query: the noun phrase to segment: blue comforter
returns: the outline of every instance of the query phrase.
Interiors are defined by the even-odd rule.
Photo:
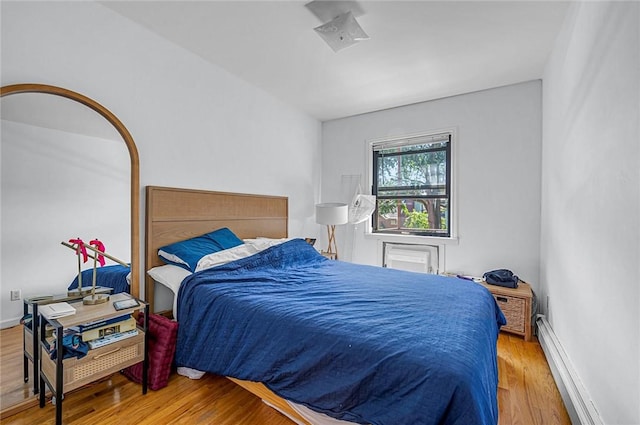
[[[482,286],[465,280],[327,260],[302,240],[296,239],[268,249],[255,255],[191,275],[179,289],[177,364],[243,380],[260,381],[282,397],[333,417],[358,423],[385,424],[444,424],[477,425],[497,423],[497,364],[496,341],[499,328],[506,321],[490,293]]]

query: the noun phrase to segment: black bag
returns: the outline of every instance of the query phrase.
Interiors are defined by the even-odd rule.
[[[504,269],[499,269],[484,273],[483,277],[488,284],[511,288],[517,288],[519,280],[518,276],[514,275],[510,270]]]

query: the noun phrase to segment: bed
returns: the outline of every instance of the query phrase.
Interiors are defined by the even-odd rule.
[[[200,270],[189,270],[177,288],[178,343],[176,365],[226,376],[251,391],[301,424],[340,421],[377,424],[497,424],[497,388],[496,339],[504,317],[489,292],[481,286],[465,280],[353,264],[325,259],[302,239],[287,239],[287,198],[163,188],[147,187],[147,270],[164,265],[158,256],[158,249],[218,229],[227,229],[248,245],[260,237],[274,242],[251,255]],[[147,295],[155,280],[148,278]]]

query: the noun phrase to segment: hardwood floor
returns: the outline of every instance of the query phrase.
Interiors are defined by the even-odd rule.
[[[0,407],[2,408],[3,416],[7,406],[14,406],[23,402],[32,395],[32,389],[31,382],[24,383],[23,378],[23,360],[22,325],[6,329],[0,331]],[[29,377],[32,373],[32,366],[29,362]]]
[[[552,375],[542,349],[536,338],[531,342],[525,342],[521,337],[501,333],[498,340],[498,368],[499,378],[498,391],[499,425],[571,425],[571,422]]]
[[[94,424],[197,424],[204,423],[220,425],[292,425],[291,421],[263,403],[256,397],[225,378],[207,374],[200,380],[191,380],[173,373],[167,387],[157,391],[149,391],[145,397],[141,393],[141,387],[118,373],[108,378],[65,395],[62,421],[67,425]],[[552,377],[540,346],[537,342],[524,342],[522,338],[501,334],[498,341],[498,358],[499,380],[498,398],[499,408],[499,425],[570,425],[570,421]],[[9,388],[22,383],[21,331],[20,326],[0,331],[0,339],[2,343],[2,407],[5,408],[4,388]],[[1,420],[2,424],[25,425],[43,425],[54,424],[55,408],[49,400],[42,410],[37,405]],[[16,346],[19,356],[9,357],[10,347]]]

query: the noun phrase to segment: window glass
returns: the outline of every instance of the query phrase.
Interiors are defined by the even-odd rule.
[[[377,143],[373,144],[373,192],[377,200],[376,210],[373,216],[373,232],[441,236],[450,236],[450,220],[451,196],[450,192],[451,154],[451,134],[439,134]]]

